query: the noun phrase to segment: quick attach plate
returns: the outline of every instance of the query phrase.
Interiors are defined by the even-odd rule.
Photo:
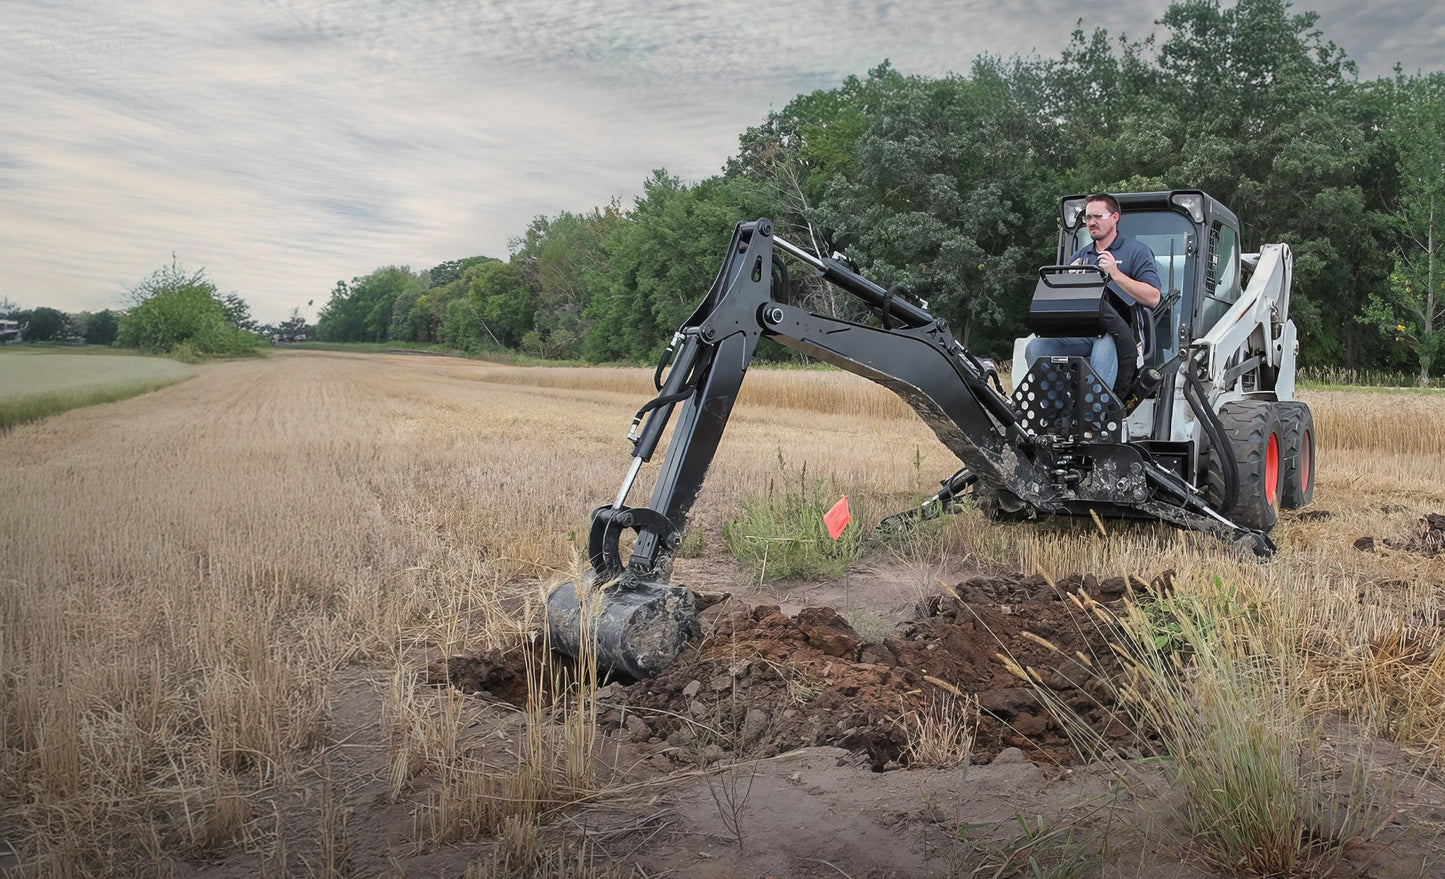
[[[1095,442],[1124,442],[1125,413],[1121,402],[1092,369],[1085,357],[1044,357],[1033,364],[1013,392],[1012,401],[1021,414],[1024,427],[1037,436],[1051,436]]]

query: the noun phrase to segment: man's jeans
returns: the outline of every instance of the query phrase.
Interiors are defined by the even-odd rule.
[[[1037,359],[1053,356],[1089,356],[1091,367],[1107,388],[1111,389],[1117,376],[1119,363],[1114,342],[1108,335],[1095,338],[1081,338],[1075,337],[1053,338],[1038,337],[1028,343],[1025,350],[1025,358],[1030,368]]]

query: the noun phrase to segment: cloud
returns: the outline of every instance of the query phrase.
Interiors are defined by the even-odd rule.
[[[500,256],[533,217],[631,199],[655,167],[693,180],[718,172],[745,129],[801,92],[831,87],[888,59],[907,73],[965,72],[977,54],[1056,53],[1082,13],[1059,0],[1025,0],[1004,12],[982,1],[905,3],[888,0],[805,0],[768,7],[736,0],[693,2],[510,0],[276,0],[235,5],[221,0],[8,0],[0,26],[0,129],[0,294],[27,305],[93,309],[120,304],[124,290],[176,255],[189,267],[204,266],[223,290],[237,290],[262,320],[278,320],[309,299],[323,301],[334,283],[388,264],[430,265],[471,254]],[[1420,3],[1375,6],[1366,11],[1332,0],[1320,24],[1374,75],[1398,56],[1428,66],[1444,34],[1440,11]],[[1088,13],[1088,25],[1146,37],[1163,5],[1125,0]]]

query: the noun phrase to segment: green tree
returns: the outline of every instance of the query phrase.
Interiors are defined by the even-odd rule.
[[[42,306],[28,311],[22,316],[21,321],[26,323],[25,338],[30,341],[52,341],[64,338],[69,328],[69,318],[65,313],[56,309]]]
[[[251,316],[249,304],[236,293],[232,292],[219,297],[226,314],[227,323],[234,328],[242,332],[253,333],[257,332],[260,324]]]
[[[986,336],[975,347],[1001,354],[1004,335],[1012,336],[1030,275],[1051,251],[1051,230],[1038,222],[1053,199],[1051,171],[1030,159],[1040,152],[1034,138],[1045,131],[1034,125],[1033,110],[1018,101],[1001,65],[986,59],[976,64],[971,77],[952,76],[936,80],[890,74],[877,114],[856,144],[856,170],[832,180],[819,213],[863,270],[881,283],[901,285],[928,299],[932,312],[949,320],[966,345],[976,328]]]
[[[1081,29],[1058,61],[1037,62],[1045,98],[1043,124],[1054,118],[1076,149],[1076,160],[1059,165],[1071,191],[1202,188],[1230,206],[1241,219],[1247,250],[1271,241],[1289,242],[1296,259],[1291,314],[1299,328],[1305,357],[1319,363],[1363,358],[1362,326],[1352,319],[1360,307],[1356,291],[1379,285],[1388,271],[1384,215],[1389,191],[1377,133],[1383,125],[1382,105],[1357,83],[1353,62],[1318,30],[1315,13],[1292,13],[1286,0],[1241,0],[1228,7],[1215,0],[1176,0],[1158,22],[1167,30],[1153,57],[1154,37],[1136,43],[1120,37],[1115,45],[1101,29],[1088,38]]]
[[[1381,293],[1371,292],[1361,320],[1379,327],[1405,346],[1417,360],[1417,383],[1424,388],[1445,343],[1445,268],[1441,259],[1441,214],[1445,209],[1445,73],[1406,77],[1398,73],[1393,84],[1394,112],[1385,137],[1397,156],[1399,203],[1390,220],[1397,241],[1392,270]]]
[[[437,289],[462,280],[468,269],[480,263],[491,261],[492,258],[484,256],[475,256],[467,258],[447,261],[439,264],[426,272],[426,286],[430,289]]]
[[[712,178],[691,186],[659,169],[648,179],[625,224],[619,224],[605,242],[606,270],[584,314],[587,326],[585,356],[591,361],[654,360],[680,324],[695,310],[715,276],[736,223],[771,214],[776,204],[758,183],[746,178]]]
[[[761,205],[731,219],[752,219],[754,213],[772,218],[780,235],[825,256],[846,245],[830,216],[829,189],[837,181],[855,178],[858,167],[858,143],[880,113],[886,113],[890,106],[889,96],[906,79],[885,60],[862,78],[850,75],[839,87],[798,96],[781,110],[772,112],[762,124],[748,129],[740,138],[739,154],[727,163],[724,179],[730,186],[744,180],[754,184],[746,199]],[[793,301],[801,306],[829,316],[862,319],[864,313],[853,299],[810,273],[797,273],[791,277]],[[737,191],[720,188],[714,192],[725,197],[734,197]],[[767,345],[758,350],[766,357]],[[731,223],[724,223],[722,228],[730,231]]]
[[[527,282],[520,263],[492,260],[478,266],[470,272],[467,295],[471,309],[469,316],[459,310],[455,311],[456,317],[470,319],[481,332],[495,344],[509,348],[517,348],[534,328],[536,305],[534,292]]]
[[[275,328],[275,334],[281,342],[303,341],[314,331],[313,327],[308,326],[306,319],[302,316],[298,307],[294,307],[287,319],[278,324]]]
[[[500,347],[500,343],[488,335],[475,305],[471,299],[465,296],[448,300],[443,306],[441,320],[438,330],[438,342],[459,350],[468,351],[477,350],[486,347],[484,337],[491,339],[494,345]]]
[[[1173,32],[1160,49],[1161,93],[1178,121],[1169,149],[1179,160],[1164,173],[1166,184],[1204,188],[1230,206],[1241,217],[1247,250],[1272,240],[1289,242],[1295,257],[1294,316],[1307,357],[1318,361],[1358,358],[1360,325],[1351,319],[1360,307],[1356,291],[1379,283],[1388,267],[1378,257],[1385,249],[1382,204],[1370,198],[1375,183],[1367,174],[1374,164],[1379,124],[1357,84],[1354,64],[1318,30],[1316,13],[1292,13],[1286,0],[1242,0],[1225,9],[1215,0],[1183,0],[1168,7],[1162,22]]]
[[[431,301],[428,293],[418,286],[405,289],[397,297],[392,307],[392,316],[387,338],[396,341],[425,342],[434,342],[436,329],[439,321],[431,307]]]
[[[171,265],[157,271],[132,289],[130,296],[132,307],[119,321],[116,344],[150,353],[165,354],[187,360],[243,355],[255,352],[262,341],[254,334],[240,330],[231,325],[225,300],[218,295],[216,285],[205,275],[204,268],[190,274],[174,258]]]
[[[1160,71],[1148,58],[1154,40],[1133,41],[1125,34],[1113,39],[1102,27],[1086,35],[1081,19],[1059,59],[1015,60],[1008,76],[1026,106],[1036,108],[1036,127],[1059,134],[1039,156],[1059,169],[1078,165],[1095,175],[1113,180],[1158,175],[1172,162],[1170,139],[1179,123],[1173,107],[1162,95]]]
[[[524,336],[523,347],[531,353],[546,357],[573,358],[581,356],[585,334],[584,312],[607,272],[607,258],[604,243],[610,233],[627,221],[617,204],[611,204],[607,208],[579,214],[565,212],[553,218],[537,217],[521,238],[513,242],[512,262],[519,266],[535,301],[533,329]]]
[[[355,341],[360,339],[364,331],[364,315],[352,307],[350,286],[344,281],[338,280],[332,290],[329,299],[318,311],[317,332],[318,338],[327,341]]]
[[[770,112],[764,122],[745,131],[740,137],[739,152],[726,164],[725,179],[748,178],[761,186],[772,207],[770,214],[780,232],[820,252],[829,249],[816,211],[833,179],[851,174],[857,165],[856,143],[885,101],[886,92],[902,77],[886,60],[862,79],[851,75],[838,87],[795,97],[782,110]]]
[[[87,315],[81,326],[81,334],[86,344],[95,345],[110,345],[115,342],[119,327],[119,315],[114,311],[106,309],[99,312]]]
[[[355,278],[349,284],[338,281],[327,304],[320,310],[317,323],[317,334],[323,340],[341,342],[386,342],[393,323],[393,311],[397,300],[405,294],[421,290],[420,281],[407,267],[387,266],[375,270],[367,276]]]

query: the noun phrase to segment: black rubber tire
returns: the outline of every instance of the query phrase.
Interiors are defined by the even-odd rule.
[[[1307,404],[1299,401],[1287,401],[1276,404],[1283,431],[1280,461],[1280,466],[1283,473],[1283,486],[1281,494],[1281,506],[1285,509],[1296,509],[1307,505],[1312,502],[1315,484],[1316,442],[1312,414]]]
[[[1223,478],[1219,465],[1213,460],[1218,451],[1211,448],[1206,465],[1206,498],[1210,504],[1238,525],[1265,532],[1271,531],[1277,520],[1283,488],[1283,469],[1281,465],[1284,433],[1275,404],[1267,401],[1238,401],[1224,405],[1219,412],[1219,418],[1230,440],[1239,478],[1238,494],[1232,509],[1222,510]]]

